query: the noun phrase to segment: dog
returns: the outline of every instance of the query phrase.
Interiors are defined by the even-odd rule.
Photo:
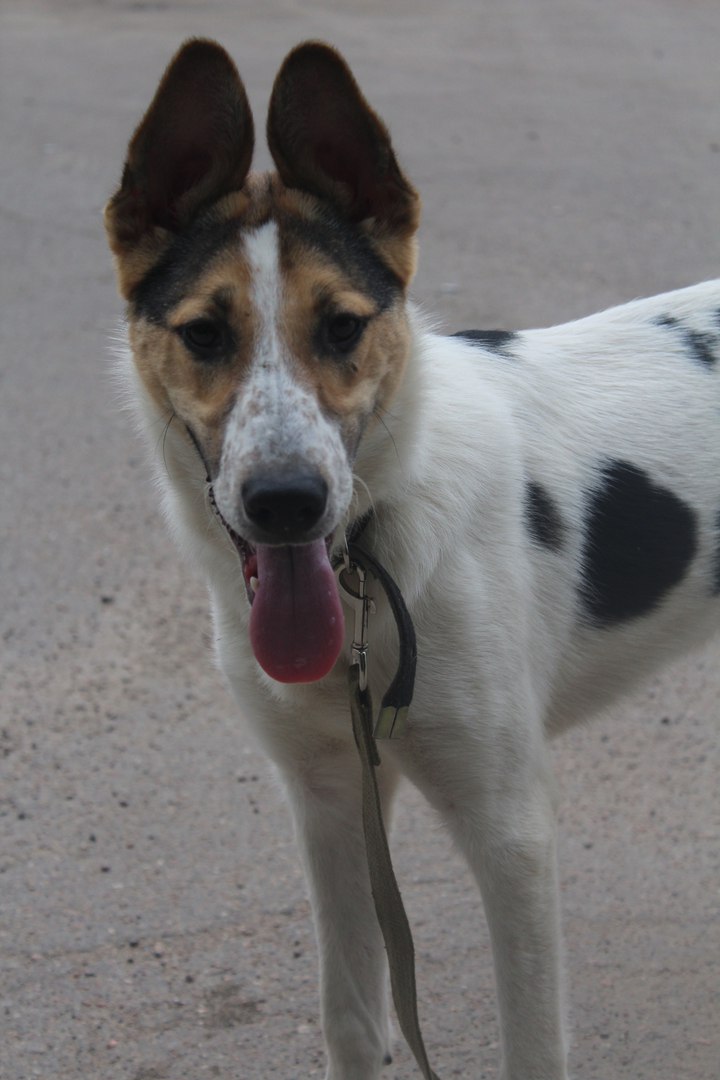
[[[283,780],[308,881],[320,955],[321,1008],[330,1080],[377,1080],[390,1049],[386,960],[371,897],[360,811],[360,772],[348,716],[347,674],[353,640],[352,620],[344,618],[334,564],[348,533],[362,529],[361,544],[394,579],[415,626],[418,676],[405,732],[382,743],[379,789],[388,815],[400,777],[410,778],[440,814],[478,882],[489,926],[498,990],[503,1080],[568,1080],[549,737],[610,703],[659,664],[709,637],[720,625],[720,280],[634,302],[558,327],[520,332],[436,333],[407,297],[415,266],[420,199],[398,165],[386,126],[369,107],[342,56],[324,43],[302,43],[286,57],[272,89],[266,134],[277,172],[252,175],[253,121],[242,82],[229,55],[214,42],[194,38],[175,55],[130,145],[121,184],[104,214],[129,323],[128,377],[154,451],[167,517],[182,547],[209,582],[218,657],[248,723]],[[379,697],[392,679],[399,651],[397,628],[384,592],[377,589],[369,622],[368,680]]]

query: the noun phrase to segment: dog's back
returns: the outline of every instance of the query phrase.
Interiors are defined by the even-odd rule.
[[[630,304],[556,328],[528,332],[505,344],[499,355],[504,392],[519,436],[525,532],[529,532],[533,621],[531,648],[548,641],[553,672],[548,721],[553,726],[606,702],[654,664],[706,636],[720,621],[720,282],[709,283]]]

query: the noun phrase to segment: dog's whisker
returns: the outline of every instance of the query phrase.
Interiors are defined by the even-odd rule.
[[[375,514],[376,508],[374,499],[367,483],[355,472],[353,475],[353,495],[352,497],[351,506],[357,507],[359,503],[359,495],[355,488],[355,484],[365,490],[370,506],[370,508]]]
[[[393,435],[385,421],[380,409],[377,405],[373,410],[373,414],[385,430],[394,448],[396,457],[400,457],[395,439]],[[385,415],[391,416],[390,412]]]
[[[166,440],[170,427],[175,419],[177,414],[173,411],[170,415],[165,424],[162,432],[159,438],[158,442],[162,444],[162,458],[166,473],[170,478],[170,471],[167,463],[166,452]]]

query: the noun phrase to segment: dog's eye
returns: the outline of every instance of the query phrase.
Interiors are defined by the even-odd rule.
[[[214,359],[223,354],[226,348],[228,335],[223,326],[208,318],[198,318],[180,327],[178,332],[185,346],[200,359]]]
[[[335,350],[342,352],[348,352],[357,344],[365,328],[367,320],[351,314],[337,314],[327,319],[325,325],[325,335],[327,344]]]

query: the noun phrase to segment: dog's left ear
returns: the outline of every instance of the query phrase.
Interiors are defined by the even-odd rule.
[[[120,187],[105,209],[105,223],[111,248],[116,256],[121,290],[126,297],[176,233],[181,231],[203,208],[243,186],[251,163],[254,137],[253,121],[246,93],[233,61],[220,45],[210,40],[191,39],[182,46],[167,68],[151,104],[131,140]]]
[[[309,42],[299,46],[288,55],[276,78],[270,102],[267,129],[268,144],[280,176],[286,186],[300,189],[330,201],[348,218],[379,238],[410,241],[419,224],[420,198],[398,166],[387,129],[365,100],[349,68],[341,56],[327,44]],[[409,265],[397,267],[403,279],[408,280],[414,268],[414,252],[411,258],[409,251],[407,257],[398,261]]]

